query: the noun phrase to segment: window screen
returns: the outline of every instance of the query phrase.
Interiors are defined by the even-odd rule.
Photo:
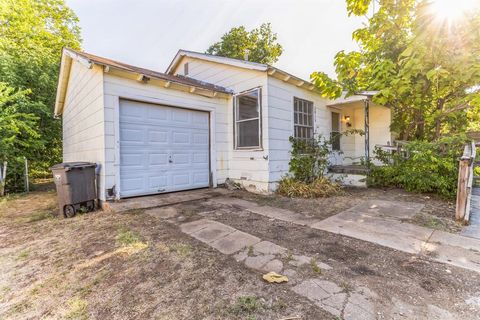
[[[294,98],[294,137],[298,139],[307,140],[312,139],[314,135],[313,125],[313,102],[297,98]]]
[[[340,149],[340,136],[341,138],[340,131],[340,114],[332,111],[331,116],[332,121],[331,125],[332,127],[331,136],[332,146],[332,150],[339,151]]]
[[[261,106],[260,102],[261,96],[260,89],[256,89],[236,96],[235,101],[235,144],[236,148],[260,148],[261,146],[260,139],[261,141]]]

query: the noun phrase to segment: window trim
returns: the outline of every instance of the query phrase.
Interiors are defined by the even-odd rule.
[[[312,135],[311,139],[315,139],[315,132],[316,116],[316,110],[315,106],[314,101],[309,100],[295,96],[293,98],[293,137],[296,139],[309,140],[307,139],[297,138],[295,135],[295,128],[298,127],[307,128],[311,128],[312,130]],[[310,126],[303,125],[295,123],[295,104],[296,100],[300,100],[308,102],[312,104],[312,115],[311,113],[312,119],[312,125]]]
[[[249,89],[238,93],[233,96],[233,134],[234,150],[241,151],[263,151],[263,132],[262,127],[263,123],[262,118],[262,87],[254,87],[256,88]],[[237,135],[238,130],[237,127],[237,123],[239,123],[256,120],[258,119],[259,123],[259,139],[258,146],[240,147],[238,146]],[[237,101],[237,97],[253,92],[258,91],[258,96],[257,101],[259,108],[259,113],[258,117],[254,118],[241,120],[237,120],[237,107],[238,109]]]
[[[341,135],[340,137],[341,131],[341,122],[342,116],[341,112],[337,111],[331,111],[331,125],[330,138],[332,141],[332,151],[336,152],[340,152],[341,150],[341,140],[340,142]],[[333,128],[333,113],[338,114],[338,131],[334,131]],[[338,135],[338,149],[335,149],[334,146],[333,139],[334,139],[333,135],[334,133]]]

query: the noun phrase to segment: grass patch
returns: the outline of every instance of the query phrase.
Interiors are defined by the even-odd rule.
[[[313,258],[310,260],[310,264],[312,271],[318,274],[321,274],[322,272],[321,268],[319,267],[317,262],[315,258]]]
[[[288,197],[293,198],[321,198],[339,195],[343,193],[341,186],[336,183],[331,181],[327,178],[323,177],[318,178],[311,183],[306,183],[295,179],[291,177],[286,177],[281,180],[277,190],[277,194]]]
[[[263,303],[255,296],[240,296],[232,306],[228,309],[231,314],[240,315],[250,315],[263,309],[264,307]],[[251,317],[247,319],[255,319]]]
[[[48,219],[52,219],[55,217],[54,216],[51,211],[47,210],[41,210],[43,211],[38,211],[26,216],[20,217],[14,220],[17,222],[20,223],[30,223],[37,222]]]
[[[22,250],[17,257],[17,260],[23,260],[27,259],[29,255],[29,251],[27,250]]]
[[[183,257],[189,256],[192,253],[193,249],[190,245],[181,243],[176,243],[172,245],[170,245],[170,251],[174,252]]]
[[[67,301],[68,309],[67,313],[65,315],[65,319],[76,320],[87,320],[88,318],[88,304],[86,300],[76,297]]]
[[[122,247],[131,246],[139,242],[140,242],[140,240],[139,235],[130,230],[122,229],[120,229],[116,237],[116,242],[118,246],[124,246]]]

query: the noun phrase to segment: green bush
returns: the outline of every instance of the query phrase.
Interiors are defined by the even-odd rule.
[[[458,159],[461,155],[463,151],[463,147],[467,140],[464,136],[454,136],[442,138],[434,142],[418,141],[412,141],[404,146],[405,154],[396,154],[392,156],[379,149],[375,151],[376,158],[385,164],[382,166],[373,166],[367,178],[367,182],[369,186],[385,187],[398,187],[406,189],[408,191],[426,193],[436,193],[448,198],[454,198],[456,194],[458,171]]]
[[[330,142],[320,136],[315,139],[307,140],[297,139],[293,137],[289,139],[292,145],[291,156],[289,164],[289,170],[295,180],[307,183],[310,183],[316,179],[322,177],[328,165],[328,159]]]

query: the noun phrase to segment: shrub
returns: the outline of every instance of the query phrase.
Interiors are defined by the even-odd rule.
[[[392,156],[378,149],[375,152],[376,158],[383,162],[384,166],[373,166],[367,179],[368,186],[389,187],[398,187],[406,189],[407,191],[427,193],[436,193],[448,198],[454,198],[456,194],[458,170],[458,158],[461,156],[466,139],[464,136],[454,136],[452,137],[445,137],[433,142],[419,141],[413,141],[405,145],[404,149],[407,156],[400,154],[396,154]]]
[[[341,187],[337,184],[324,177],[320,177],[316,179],[310,183],[304,183],[306,182],[296,180],[294,177],[285,177],[280,181],[278,186],[277,193],[284,196],[294,198],[309,198],[328,197],[342,192]]]
[[[292,137],[289,139],[292,145],[291,156],[289,164],[289,170],[295,180],[307,183],[310,183],[319,177],[322,177],[328,166],[328,159],[330,142],[319,136],[318,138],[309,140],[303,140]]]

